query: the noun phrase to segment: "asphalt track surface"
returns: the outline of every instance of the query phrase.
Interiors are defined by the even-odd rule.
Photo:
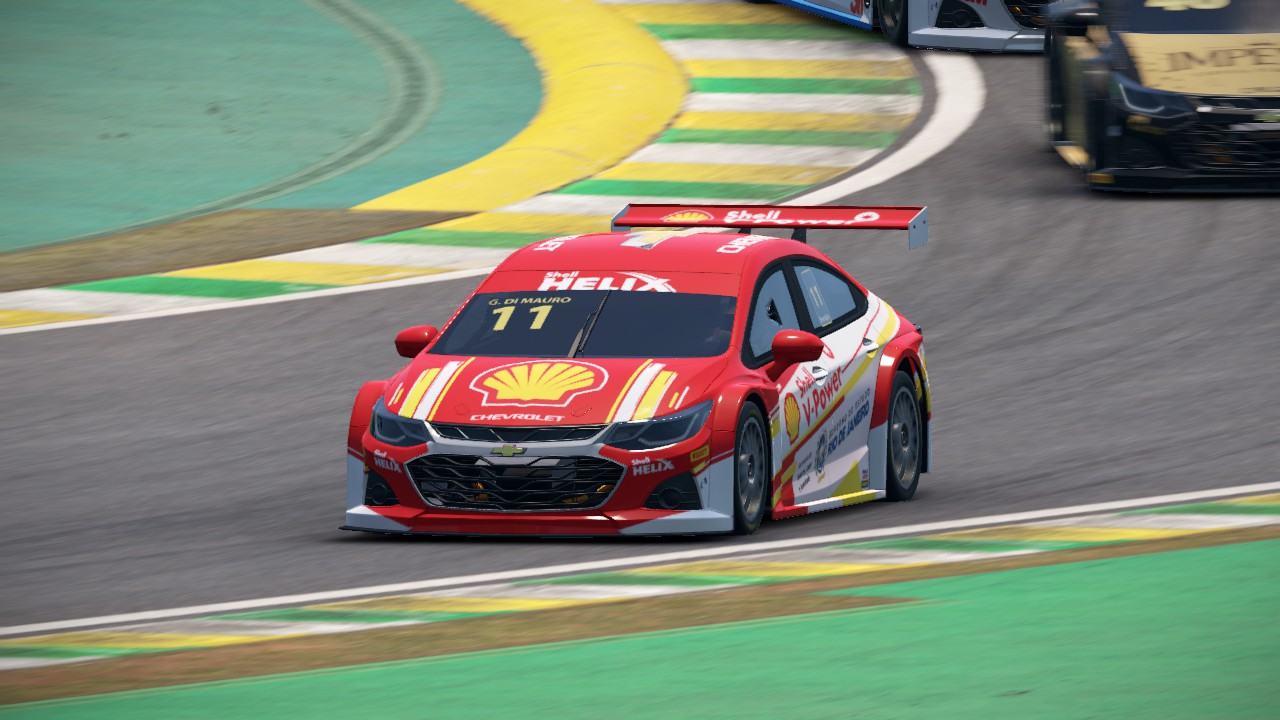
[[[501,570],[974,516],[1273,480],[1280,449],[1280,274],[1280,202],[1260,198],[1101,196],[1084,191],[1078,176],[1045,148],[1040,129],[1040,59],[995,55],[979,59],[990,90],[985,113],[960,140],[931,161],[857,197],[859,203],[928,203],[933,234],[929,249],[908,253],[900,235],[817,236],[815,242],[924,327],[935,394],[935,466],[913,503],[880,503],[769,525],[753,538],[593,541],[382,538],[341,532],[345,424],[351,398],[362,379],[388,375],[401,363],[391,345],[394,331],[412,323],[443,321],[474,284],[474,279],[142,321],[0,337],[0,454],[5,502],[0,507],[0,618],[14,624]]]

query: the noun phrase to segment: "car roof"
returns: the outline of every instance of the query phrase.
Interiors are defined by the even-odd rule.
[[[752,268],[759,268],[777,258],[794,255],[804,255],[824,259],[822,255],[803,243],[788,238],[709,231],[698,229],[682,229],[595,233],[551,238],[524,247],[514,252],[498,267],[496,271],[631,270],[645,272],[707,272],[740,275]]]

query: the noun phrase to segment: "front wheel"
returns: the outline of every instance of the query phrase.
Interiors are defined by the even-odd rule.
[[[738,534],[752,534],[760,527],[765,513],[765,502],[771,487],[771,467],[768,434],[762,413],[754,403],[747,402],[741,412],[737,426],[735,449],[735,517],[734,532]]]
[[[923,435],[923,422],[920,401],[916,393],[916,386],[910,374],[899,370],[895,375],[890,397],[887,432],[886,477],[886,496],[888,500],[900,501],[911,500],[918,486]]]
[[[908,30],[907,25],[908,15],[907,0],[876,0],[875,8],[877,20],[883,34],[894,44],[905,47],[908,43]]]

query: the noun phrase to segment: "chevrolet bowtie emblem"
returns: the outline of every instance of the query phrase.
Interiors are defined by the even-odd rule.
[[[526,450],[522,447],[510,444],[507,444],[500,447],[494,448],[491,452],[492,455],[508,458],[524,454]]]

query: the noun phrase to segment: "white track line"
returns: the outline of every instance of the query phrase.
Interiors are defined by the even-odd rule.
[[[662,47],[667,53],[680,60],[833,60],[898,61],[905,58],[899,49],[886,43],[859,43],[842,40],[823,41],[805,40],[716,40],[693,39],[662,41]]]
[[[47,632],[284,606],[291,606],[372,596],[414,592],[539,577],[614,570],[622,568],[791,549],[905,535],[913,535],[993,525],[1015,523],[1178,503],[1185,503],[1269,492],[1280,491],[1280,481],[1213,489],[1032,511],[1002,514],[790,539],[703,548],[647,555],[389,584],[234,601],[184,607],[0,627],[0,636]]]
[[[967,131],[982,111],[985,101],[985,86],[979,65],[967,54],[953,53],[922,53],[923,60],[933,78],[937,94],[931,116],[923,128],[900,148],[866,168],[832,184],[791,200],[788,204],[817,204],[826,203],[884,182],[921,164],[947,147]],[[140,320],[294,301],[449,281],[488,274],[493,268],[487,267],[372,284],[322,290],[227,303],[221,302],[200,307],[173,309],[22,327],[0,329],[0,336]],[[627,201],[619,198],[618,210]]]
[[[980,68],[969,55],[956,53],[928,53],[921,55],[933,78],[936,95],[933,112],[922,129],[897,150],[876,163],[851,176],[792,200],[787,204],[825,204],[884,182],[918,166],[948,147],[963,135],[977,119],[985,105],[986,89]]]

